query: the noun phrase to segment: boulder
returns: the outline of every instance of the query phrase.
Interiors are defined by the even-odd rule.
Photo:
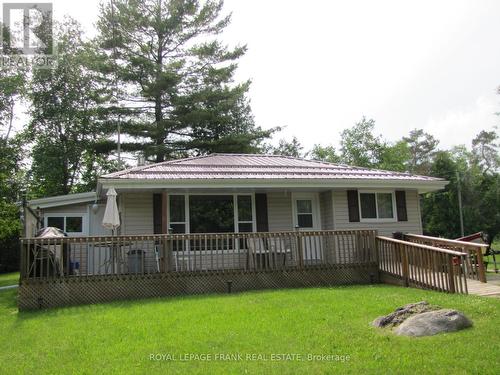
[[[388,315],[379,317],[372,322],[372,325],[379,328],[392,327],[398,326],[404,321],[413,315],[425,312],[439,309],[439,307],[430,305],[429,303],[425,301],[409,304],[398,308],[392,313]]]
[[[430,311],[417,314],[410,317],[400,324],[395,330],[396,334],[416,337],[421,336],[428,336],[448,332],[452,332],[467,328],[472,326],[472,322],[463,314],[457,310],[447,309],[439,309],[441,310]]]

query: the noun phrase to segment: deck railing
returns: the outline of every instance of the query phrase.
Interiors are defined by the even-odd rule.
[[[376,230],[353,230],[351,231],[300,231],[255,233],[141,235],[47,238],[26,238],[21,240],[21,280],[48,280],[62,278],[83,278],[93,276],[113,276],[175,272],[192,272],[236,270],[258,271],[265,270],[279,270],[291,268],[306,268],[311,266],[361,264],[376,264]]]
[[[379,267],[380,271],[401,281],[404,286],[414,286],[422,288],[448,292],[453,293],[463,293],[467,294],[467,282],[466,277],[468,265],[466,261],[467,257],[467,253],[425,245],[420,243],[416,243],[378,236],[377,240]]]
[[[486,272],[483,260],[483,252],[487,250],[488,245],[475,243],[441,238],[414,234],[405,234],[405,239],[411,242],[418,243],[440,248],[466,253],[467,277],[476,280],[486,283]]]

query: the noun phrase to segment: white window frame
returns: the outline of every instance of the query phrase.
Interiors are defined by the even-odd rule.
[[[295,228],[298,226],[298,215],[296,203],[297,200],[311,200],[313,213],[313,228],[300,228],[300,230],[307,231],[311,231],[320,230],[322,227],[320,211],[320,206],[319,193],[315,192],[309,193],[300,193],[292,192],[291,196],[291,200],[293,220],[293,224]]]
[[[44,226],[47,227],[48,225],[48,219],[54,217],[64,217],[64,232],[69,236],[75,236],[75,237],[88,235],[88,213],[48,213],[44,215]],[[67,217],[82,217],[82,232],[66,232],[66,221]]]
[[[170,222],[170,204],[168,204],[167,211],[167,222],[169,226],[172,224],[185,224],[186,229],[185,234],[190,234],[190,223],[189,200],[190,195],[218,195],[233,196],[233,202],[234,212],[233,216],[234,222],[234,233],[239,233],[239,224],[248,223],[252,223],[252,232],[256,232],[256,216],[255,197],[255,193],[251,192],[245,193],[226,193],[204,192],[202,193],[193,192],[189,193],[167,193],[167,196],[170,201],[170,196],[184,196],[185,202],[185,222]],[[238,212],[238,196],[251,196],[252,214],[252,221],[239,221]]]
[[[358,206],[359,212],[360,222],[373,223],[390,223],[397,222],[396,201],[395,194],[395,190],[358,190]],[[386,194],[391,194],[392,200],[392,206],[393,218],[379,218],[378,204],[377,193]],[[377,218],[362,218],[361,201],[361,194],[375,194],[375,206]]]
[[[189,222],[189,194],[167,194],[167,200],[168,198],[167,207],[167,222],[169,226],[169,230],[171,228],[170,225],[174,224],[181,224],[185,225],[185,234],[186,234],[190,233]],[[180,221],[172,222],[170,220],[170,197],[172,196],[183,196],[184,198],[184,211],[185,217],[184,221]]]

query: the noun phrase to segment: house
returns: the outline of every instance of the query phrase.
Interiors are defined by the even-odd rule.
[[[34,235],[37,226],[33,214],[38,212],[44,226],[57,226],[71,236],[95,236],[112,234],[102,226],[107,189],[113,188],[117,191],[121,223],[119,230],[120,235],[138,235],[168,233],[276,232],[293,230],[297,227],[309,230],[377,229],[379,234],[390,235],[394,232],[422,233],[419,194],[436,191],[444,188],[447,182],[442,179],[387,171],[346,166],[282,156],[234,154],[213,154],[211,155],[170,161],[137,167],[102,176],[98,182],[96,192],[37,199],[28,202],[26,237]]]
[[[105,175],[100,178],[94,192],[30,200],[25,207],[25,239],[23,243],[22,280],[26,280],[26,289],[20,288],[20,305],[29,308],[36,306],[34,284],[38,280],[57,280],[51,288],[46,283],[36,284],[37,292],[55,301],[51,305],[93,302],[99,293],[88,294],[89,285],[94,282],[96,290],[107,290],[106,298],[117,298],[231,290],[232,282],[236,290],[275,286],[322,285],[332,283],[370,282],[378,278],[380,265],[376,241],[390,241],[377,235],[391,237],[394,232],[422,234],[419,194],[442,190],[448,182],[437,178],[307,160],[285,156],[234,154],[212,154],[141,166]],[[109,191],[116,191],[120,223],[116,234],[102,226]],[[40,226],[61,228],[69,236],[62,239],[33,239],[35,232]],[[86,286],[76,290],[73,280],[85,276]],[[116,277],[129,284],[115,288],[101,284],[117,282]],[[388,244],[384,251],[397,251],[396,245]],[[187,273],[186,280],[179,282],[178,273]],[[155,288],[146,287],[147,282],[155,282]],[[262,271],[276,271],[272,275]]]

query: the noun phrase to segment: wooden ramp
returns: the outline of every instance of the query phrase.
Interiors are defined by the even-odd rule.
[[[482,296],[493,297],[500,298],[500,286],[492,283],[483,283],[477,280],[468,279],[467,282],[468,290],[469,294],[477,295]]]

